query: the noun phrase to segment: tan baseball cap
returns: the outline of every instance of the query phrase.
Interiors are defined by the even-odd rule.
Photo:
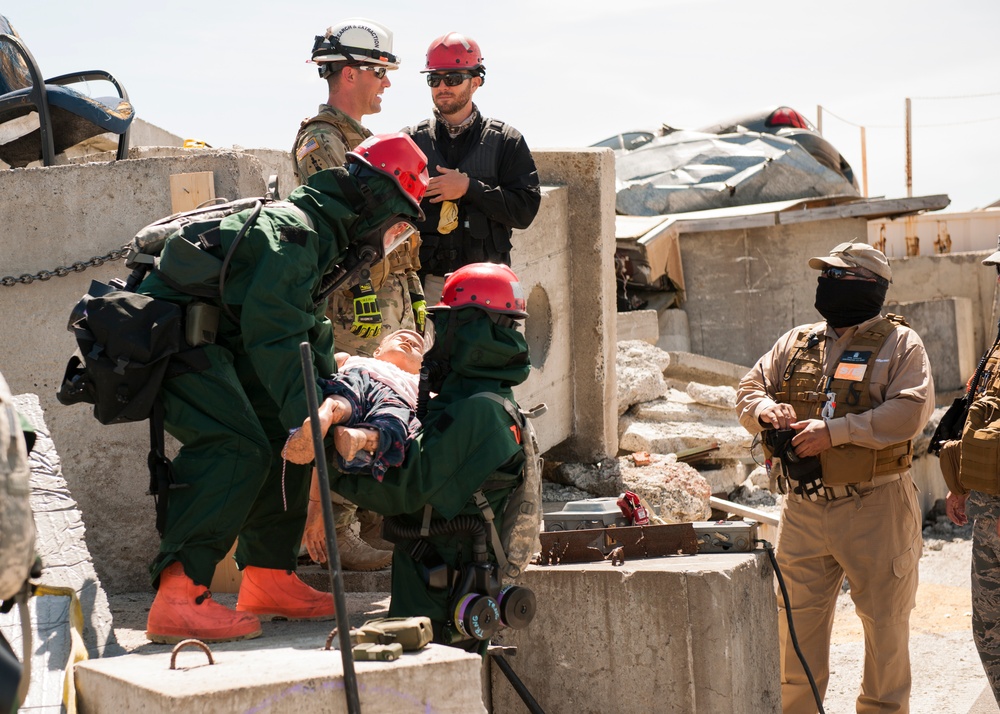
[[[996,251],[982,261],[982,264],[987,265],[1000,265],[1000,236],[998,236],[998,247]]]
[[[849,268],[853,267],[864,268],[892,283],[891,270],[886,256],[879,250],[867,244],[852,241],[839,244],[833,248],[828,256],[812,257],[808,263],[809,267],[819,270],[831,267]]]

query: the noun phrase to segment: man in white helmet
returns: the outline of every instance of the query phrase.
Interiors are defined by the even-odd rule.
[[[399,60],[392,50],[392,32],[380,23],[364,18],[349,18],[329,27],[324,34],[316,37],[311,60],[319,65],[319,76],[327,81],[328,97],[315,116],[302,122],[293,147],[293,157],[297,178],[301,184],[318,171],[344,164],[346,153],[373,134],[360,123],[363,116],[380,112],[383,91],[391,85],[387,72],[398,68]],[[423,332],[425,301],[417,272],[419,241],[415,236],[413,244],[405,244],[371,269],[371,280],[331,296],[327,314],[333,324],[336,350],[371,358],[385,335],[401,328]],[[386,567],[391,561],[391,546],[379,537],[380,517],[362,511],[361,538],[350,528],[358,518],[355,506],[334,495],[335,524],[342,565],[346,570],[368,571]]]

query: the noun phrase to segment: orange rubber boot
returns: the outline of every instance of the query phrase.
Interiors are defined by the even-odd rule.
[[[197,584],[186,575],[180,562],[174,562],[161,572],[159,588],[150,609],[147,622],[147,638],[155,643],[173,644],[189,638],[195,638],[207,643],[213,643],[256,638],[261,634],[260,622],[254,617],[245,613],[235,612],[211,599],[211,592],[205,587]]]
[[[243,612],[252,613],[264,620],[282,619],[291,620],[331,620],[335,618],[335,606],[332,594],[314,589],[306,584],[290,571],[252,566],[248,565],[244,568],[236,609]]]

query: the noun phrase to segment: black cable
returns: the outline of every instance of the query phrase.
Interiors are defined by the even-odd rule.
[[[818,709],[818,714],[825,714],[818,688],[810,669],[800,648],[794,628],[790,601],[785,583],[775,558],[772,545],[766,540],[759,539],[754,542],[762,544],[768,555],[775,572],[782,595],[790,634],[794,649],[802,665],[812,690]]]
[[[490,654],[502,672],[511,684],[523,702],[532,714],[544,714],[543,710],[527,688],[513,670],[502,653],[491,653]]]

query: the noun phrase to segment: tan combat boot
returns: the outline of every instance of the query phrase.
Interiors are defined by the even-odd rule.
[[[381,533],[383,518],[380,514],[364,509],[358,509],[357,513],[357,517],[360,524],[360,536],[362,540],[377,550],[393,551],[394,544],[382,538]]]
[[[336,530],[337,543],[342,569],[353,571],[370,571],[382,569],[390,565],[392,558],[392,551],[377,550],[366,543],[348,526]]]

